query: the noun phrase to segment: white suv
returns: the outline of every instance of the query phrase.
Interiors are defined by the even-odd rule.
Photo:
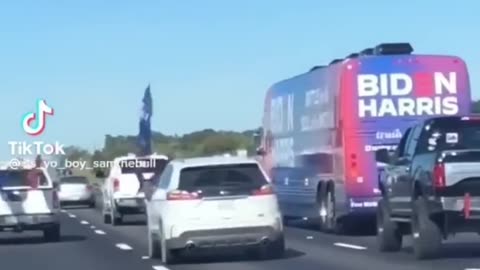
[[[119,225],[123,220],[124,215],[133,214],[140,214],[145,213],[145,209],[143,185],[143,180],[149,180],[153,175],[161,173],[168,161],[168,156],[154,154],[154,155],[138,157],[132,155],[115,158],[108,177],[105,179],[102,190],[103,200],[103,211],[104,221],[106,224]],[[144,179],[139,179],[138,173]]]
[[[0,231],[11,231],[20,232],[34,230],[42,230],[45,240],[55,242],[60,240],[60,224],[59,217],[60,205],[58,195],[58,182],[54,181],[54,175],[50,175],[44,167],[32,168],[27,167],[21,168],[11,168],[6,166],[0,169]]]
[[[243,157],[209,157],[180,160],[173,160],[167,165],[161,176],[153,182],[154,188],[146,199],[147,209],[149,254],[153,258],[161,258],[164,264],[173,263],[178,257],[179,251],[192,252],[197,249],[204,250],[214,248],[242,247],[255,252],[262,257],[267,258],[282,257],[285,247],[282,220],[276,196],[273,191],[266,174],[255,160]]]

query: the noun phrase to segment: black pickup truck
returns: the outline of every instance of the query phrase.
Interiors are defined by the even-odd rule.
[[[456,117],[450,116],[431,118],[421,122],[407,130],[404,134],[396,150],[392,152],[382,149],[375,152],[377,162],[386,165],[379,172],[379,186],[382,193],[382,198],[379,202],[377,210],[377,238],[380,251],[387,252],[399,251],[402,246],[403,236],[409,234],[413,235],[413,250],[417,259],[426,259],[437,257],[441,248],[442,241],[453,234],[463,232],[471,232],[480,233],[480,118],[476,116]]]

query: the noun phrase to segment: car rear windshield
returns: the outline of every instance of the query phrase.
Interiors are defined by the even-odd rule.
[[[0,170],[0,188],[9,187],[37,187],[48,186],[48,180],[44,173],[40,170]]]
[[[142,173],[161,173],[164,169],[169,160],[162,159],[155,159],[143,158],[141,159],[129,159],[120,161],[121,173],[124,174],[134,174],[139,172]]]
[[[436,125],[434,124],[430,127],[425,127],[429,130],[424,138],[421,138],[422,142],[420,142],[421,147],[425,148],[424,151],[446,150],[451,149],[480,149],[480,120],[476,119],[474,120],[457,120],[445,121]]]
[[[72,176],[74,177],[64,177],[60,179],[61,184],[84,184],[88,183],[88,181],[86,177],[76,176]]]
[[[235,189],[245,189],[247,190],[256,189],[268,183],[257,164],[237,164],[233,165],[220,165],[186,168],[180,171],[180,178],[179,189],[191,192],[202,190]]]

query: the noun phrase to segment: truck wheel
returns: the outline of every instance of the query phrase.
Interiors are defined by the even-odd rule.
[[[378,203],[376,219],[377,221],[377,240],[378,246],[380,251],[385,252],[393,252],[401,250],[402,244],[403,236],[396,222],[391,221],[390,216],[390,212],[383,198]]]
[[[319,206],[320,224],[321,230],[325,232],[338,232],[338,226],[336,220],[335,203],[335,199],[332,190],[328,188],[325,184],[323,188],[319,195],[318,201],[320,202]]]
[[[438,225],[431,220],[426,204],[425,200],[422,198],[418,198],[414,203],[413,209],[412,222],[413,249],[415,257],[420,260],[425,259],[431,259],[437,257],[440,252],[442,241],[442,233]]]
[[[60,229],[60,225],[58,224],[56,224],[44,230],[43,231],[43,236],[46,242],[59,242],[61,237]]]
[[[121,216],[117,216],[114,211],[113,213],[112,211],[111,218],[112,222],[110,223],[114,226],[116,226],[121,225],[123,220]]]

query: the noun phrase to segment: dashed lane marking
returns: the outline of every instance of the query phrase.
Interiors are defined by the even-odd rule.
[[[335,247],[336,246],[347,248],[359,250],[364,250],[368,249],[366,247],[354,245],[346,243],[334,243]]]
[[[313,236],[308,236],[305,238],[309,240],[313,239]]]
[[[144,260],[150,259],[150,257],[148,256],[142,256],[141,259]]]
[[[96,229],[96,227],[92,225],[92,226],[89,227],[92,229]]]
[[[94,232],[97,234],[101,235],[105,235],[106,233],[104,231],[100,230],[95,230]]]
[[[133,248],[128,245],[123,243],[118,243],[120,244],[116,244],[116,247],[122,250],[132,250]]]
[[[63,209],[59,211],[63,212],[61,213],[67,213],[67,211]]]
[[[151,267],[155,270],[170,270],[168,268],[164,266],[159,265],[157,266],[153,266]]]
[[[89,223],[88,221],[83,221],[85,220],[81,221],[81,224],[86,225],[90,224]]]
[[[72,214],[69,214],[69,217],[72,218],[76,218],[76,215]]]

